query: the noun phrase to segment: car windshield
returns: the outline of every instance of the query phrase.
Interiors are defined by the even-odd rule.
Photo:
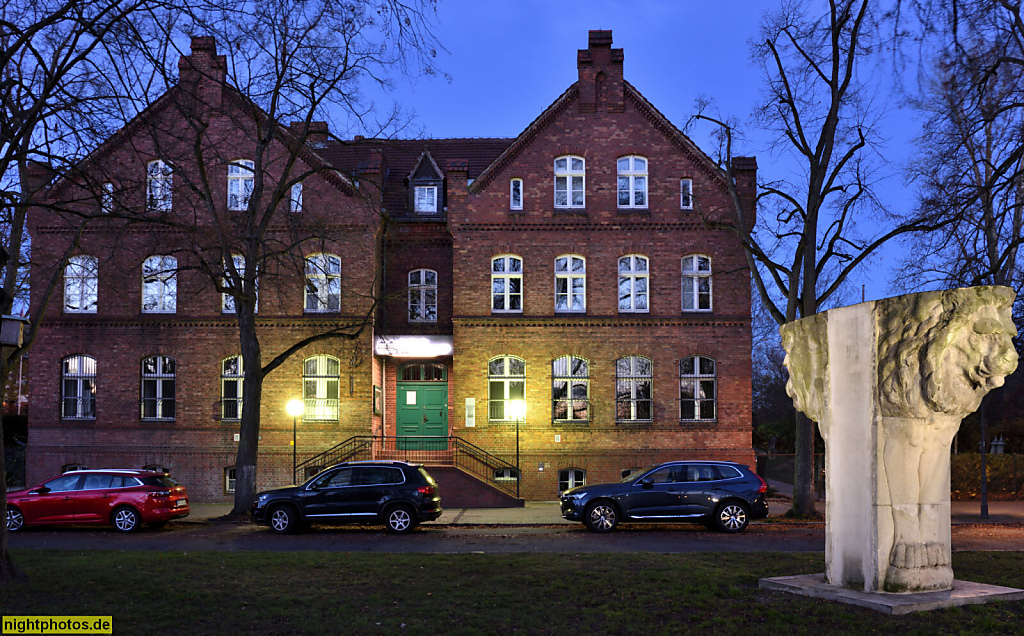
[[[144,485],[150,486],[165,487],[171,488],[179,485],[179,483],[168,475],[158,475],[154,476],[148,476],[140,478]]]
[[[628,475],[620,480],[620,483],[627,483],[635,481],[639,476],[644,475],[657,467],[657,465],[650,465],[632,472]]]

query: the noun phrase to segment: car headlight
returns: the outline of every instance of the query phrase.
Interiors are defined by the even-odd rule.
[[[564,496],[568,499],[577,502],[583,499],[587,496],[587,492],[580,492]]]
[[[264,505],[269,498],[269,494],[262,494],[257,497],[257,505],[260,506]]]

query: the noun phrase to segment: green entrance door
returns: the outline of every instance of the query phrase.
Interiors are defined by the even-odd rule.
[[[435,382],[398,382],[397,387],[397,422],[398,450],[446,450],[448,429],[447,396],[447,384]]]

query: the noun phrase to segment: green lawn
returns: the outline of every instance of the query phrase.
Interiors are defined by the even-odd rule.
[[[999,603],[890,618],[866,609],[759,590],[758,578],[824,571],[822,553],[696,554],[611,554],[418,555],[329,553],[197,553],[98,551],[83,552],[16,550],[12,554],[31,579],[0,589],[0,612],[4,615],[112,615],[115,634],[598,634],[838,634],[1020,634],[1024,628],[1024,603]],[[1024,552],[954,553],[954,570],[960,579],[1024,588]]]

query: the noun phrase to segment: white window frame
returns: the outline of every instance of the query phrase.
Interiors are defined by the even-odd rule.
[[[712,312],[713,304],[712,279],[712,260],[710,256],[703,254],[692,254],[683,257],[681,263],[681,295],[682,311],[687,313],[694,312]]]
[[[305,263],[304,307],[306,313],[340,313],[341,287],[341,260],[338,255],[327,253],[317,253],[306,257]]]
[[[619,313],[650,313],[650,283],[649,260],[645,255],[637,254],[627,254],[618,258],[618,307]]]
[[[514,178],[510,180],[510,210],[523,210],[523,179],[519,178]]]
[[[174,256],[162,255],[154,255],[145,259],[142,266],[142,313],[171,314],[176,313],[176,280],[177,260]]]
[[[244,370],[244,362],[241,355],[235,355],[221,360],[221,420],[230,421],[240,420],[243,400]],[[226,397],[228,386],[234,387],[234,395]],[[237,368],[229,370],[229,364],[237,360]],[[227,408],[228,403],[232,405],[231,409]]]
[[[303,186],[302,182],[297,182],[291,186],[289,200],[290,212],[295,213],[301,213],[303,210]]]
[[[693,422],[712,422],[717,420],[717,362],[708,356],[694,355],[685,357],[679,361],[679,381],[680,421]],[[687,417],[688,408],[692,409],[693,417]]]
[[[78,255],[69,258],[64,275],[64,300],[63,311],[67,314],[79,314],[96,313],[98,305],[98,258],[86,255]]]
[[[176,363],[174,359],[167,356],[158,355],[145,358],[141,361],[141,375],[140,416],[142,420],[175,420],[176,370]],[[150,395],[147,396],[147,388],[151,388]],[[147,416],[147,403],[151,407]]]
[[[649,161],[646,157],[638,155],[629,155],[617,159],[617,204],[620,209],[648,209],[648,186],[649,180],[648,175]]]
[[[224,468],[224,488],[225,494],[234,494],[236,486],[236,466],[229,466]]]
[[[110,182],[104,182],[101,186],[101,212],[105,214],[111,214],[113,211],[113,199],[114,185]]]
[[[616,360],[616,385],[615,389],[616,411],[616,421],[627,423],[653,421],[653,360],[644,356],[633,355],[622,357]],[[628,414],[621,413],[620,410],[628,410]],[[645,409],[646,417],[642,416]]]
[[[242,211],[247,210],[254,187],[254,161],[246,159],[235,159],[228,164],[227,179],[227,206],[230,211]]]
[[[340,393],[340,360],[332,356],[321,354],[306,358],[303,362],[303,394],[304,408],[302,416],[305,421],[339,421]]]
[[[680,210],[693,210],[693,182],[691,178],[682,178],[680,181]]]
[[[558,488],[559,494],[576,487],[586,485],[586,470],[579,468],[570,468],[559,469],[558,476],[559,483]],[[565,486],[563,489],[563,483]]]
[[[555,313],[586,313],[586,259],[578,254],[564,254],[557,257],[554,262],[555,278],[555,302],[554,309]],[[559,303],[560,299],[565,299],[564,307],[560,308]],[[575,305],[578,299],[579,304]]]
[[[77,354],[61,359],[61,420],[95,420],[96,385],[97,369],[96,360],[88,355]]]
[[[427,215],[436,214],[438,210],[438,202],[437,200],[438,190],[437,186],[414,186],[414,210],[416,214]]]
[[[591,417],[590,392],[590,376],[589,371],[590,363],[587,359],[577,356],[566,355],[552,360],[552,422],[589,422]],[[576,417],[577,407],[576,403],[583,403],[584,417],[580,418]],[[565,417],[558,417],[559,412],[558,403],[565,402]],[[558,387],[562,383],[565,387]]]
[[[523,313],[523,260],[520,256],[512,254],[504,254],[491,258],[491,313]],[[518,292],[512,291],[514,281],[518,286]],[[511,307],[518,300],[518,308]],[[518,264],[518,272],[512,269]],[[499,303],[502,307],[498,308]]]
[[[236,309],[233,295],[227,292],[222,292],[222,313],[229,314],[236,313]],[[232,259],[240,280],[244,285],[245,270],[246,264],[244,255],[234,254]],[[257,275],[254,281],[256,296],[256,301],[254,304],[254,312],[258,312],[258,269]],[[225,277],[224,282],[225,286],[230,284],[230,280]],[[225,271],[227,269],[225,264]]]
[[[488,421],[495,422],[515,421],[515,418],[509,416],[509,405],[512,400],[521,400],[525,402],[525,393],[526,365],[525,360],[517,356],[507,355],[501,355],[488,360]],[[495,393],[500,393],[500,397],[495,397]]]
[[[430,269],[416,269],[408,272],[407,278],[408,284],[408,311],[407,315],[409,323],[437,323],[437,271]],[[432,277],[433,283],[429,282]]]
[[[161,159],[157,159],[147,163],[147,189],[146,206],[148,211],[155,212],[169,212],[172,208],[173,171],[169,164]]]
[[[554,207],[561,209],[579,209],[585,207],[585,194],[586,190],[585,179],[585,158],[575,155],[564,155],[557,157],[554,161]],[[561,191],[563,197],[558,196]]]

